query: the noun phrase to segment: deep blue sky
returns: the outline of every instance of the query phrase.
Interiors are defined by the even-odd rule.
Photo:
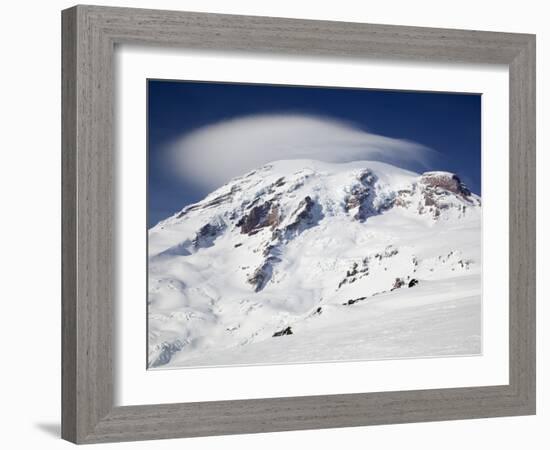
[[[481,180],[481,96],[473,94],[455,94],[375,90],[216,83],[154,80],[148,80],[148,227],[180,210],[186,205],[202,199],[207,192],[166,171],[165,154],[166,148],[178,138],[201,127],[224,120],[253,114],[290,113],[317,115],[351,122],[370,132],[390,137],[410,140],[433,149],[441,155],[431,169],[455,172],[476,193],[480,194]],[[419,167],[406,167],[415,170]]]

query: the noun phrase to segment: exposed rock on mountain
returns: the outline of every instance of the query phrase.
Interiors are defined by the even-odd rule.
[[[195,237],[192,242],[195,249],[201,248],[208,247],[213,245],[216,237],[220,235],[226,227],[225,223],[220,220],[203,225],[197,232]]]
[[[273,334],[273,337],[278,337],[288,335],[292,335],[293,333],[291,327],[287,327],[282,330],[278,331]]]
[[[463,197],[470,197],[471,193],[461,181],[456,174],[445,172],[427,172],[421,175],[420,182],[427,186],[436,189],[438,188],[442,190],[454,193]]]

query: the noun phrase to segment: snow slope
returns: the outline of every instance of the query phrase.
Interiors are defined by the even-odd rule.
[[[276,161],[235,179],[149,230],[148,355],[149,367],[165,367],[273,363],[474,354],[481,350],[481,200],[466,188],[455,175],[445,172],[428,172],[420,175],[383,163],[366,161],[338,164],[307,160]]]

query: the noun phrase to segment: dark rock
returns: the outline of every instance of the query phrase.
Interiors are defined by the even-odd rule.
[[[282,177],[278,179],[273,183],[271,184],[268,190],[271,192],[272,192],[276,189],[275,188],[283,186],[286,182],[284,177]]]
[[[266,217],[265,223],[262,225],[266,227],[271,227],[271,229],[273,229],[278,225],[280,220],[279,209],[277,205],[273,205]]]
[[[442,211],[454,208],[458,209],[463,214],[465,214],[467,205],[477,206],[481,206],[481,201],[473,196],[470,190],[464,185],[456,174],[445,172],[427,172],[422,174],[418,182],[413,184],[412,189],[404,189],[398,191],[392,201],[392,206],[407,208],[411,206],[416,195],[419,195],[421,199],[417,206],[418,213],[422,215],[431,215],[435,221],[440,218]]]
[[[268,256],[273,254],[271,253],[276,253],[277,247],[277,245],[269,244],[264,249],[262,253],[266,258]]]
[[[368,189],[352,188],[351,195],[345,198],[345,211],[348,212],[352,209],[358,207],[366,197],[368,193]]]
[[[252,275],[248,279],[248,283],[254,287],[254,292],[258,292],[263,289],[266,283],[272,275],[272,268],[268,265],[264,264],[256,269]]]
[[[222,233],[226,226],[224,222],[215,223],[211,222],[206,224],[200,228],[192,242],[194,249],[203,248],[212,246],[216,238]]]
[[[249,210],[258,204],[262,198],[259,194],[258,196],[251,201],[247,202],[245,200],[246,209]]]
[[[394,291],[392,290],[398,289],[404,286],[405,285],[405,281],[404,280],[400,278],[396,278],[392,288],[391,290]]]
[[[255,206],[245,215],[238,221],[236,225],[241,228],[241,233],[251,235],[258,233],[262,229],[266,227],[271,227],[273,230],[279,223],[280,218],[279,215],[279,209],[277,205],[270,201],[267,201],[262,204]]]
[[[380,261],[382,261],[382,259],[389,258],[398,254],[399,253],[398,249],[390,245],[385,248],[383,252],[374,254],[374,258]]]
[[[291,335],[293,334],[292,330],[290,326],[287,327],[274,333],[272,337],[278,337],[287,335]]]
[[[445,172],[426,172],[421,176],[419,186],[423,200],[423,204],[421,203],[418,210],[420,214],[430,213],[436,221],[439,218],[442,210],[447,210],[451,208],[457,208],[461,213],[466,213],[466,205],[461,204],[453,201],[453,197],[460,199],[474,206],[480,206],[480,201],[472,196],[471,192],[461,181],[457,175]]]
[[[245,215],[240,219],[236,225],[241,228],[241,234],[248,234],[256,228],[258,227],[269,211],[271,207],[270,202],[264,202],[262,205],[256,206],[251,209],[249,213]]]
[[[358,297],[360,298],[352,299],[351,299],[343,303],[344,306],[348,306],[352,305],[356,303],[367,299],[367,297]]]
[[[163,342],[159,347],[160,351],[156,359],[150,362],[149,367],[156,367],[164,365],[168,363],[171,359],[174,354],[182,349],[184,345],[183,341],[177,340],[173,342]]]
[[[354,208],[358,208],[356,213],[353,218],[360,221],[365,221],[368,217],[379,214],[381,211],[373,205],[374,197],[375,199],[374,185],[378,178],[369,170],[364,170],[358,177],[359,184],[352,186],[350,190],[350,194],[344,199],[344,208],[347,213]]]
[[[342,286],[348,282],[347,278],[345,278],[339,282],[338,288],[342,288],[340,287]]]
[[[468,197],[471,195],[471,191],[462,183],[459,177],[455,174],[443,172],[427,172],[421,175],[421,182],[427,186],[442,189],[464,197]]]
[[[248,279],[248,283],[254,287],[254,291],[258,292],[262,290],[271,278],[273,273],[273,265],[278,262],[280,262],[280,259],[274,256],[271,256],[266,259],[262,265],[257,268],[254,272]]]
[[[353,283],[359,279],[369,275],[369,265],[370,257],[365,257],[361,262],[361,266],[356,262],[353,263],[350,269],[346,271],[345,277],[339,283],[338,288],[340,288],[345,284],[349,284]]]
[[[407,207],[412,203],[411,199],[413,192],[412,190],[404,189],[403,190],[399,190],[393,199],[392,204],[392,206],[403,207]]]
[[[408,287],[411,288],[417,285],[419,281],[417,279],[413,278],[413,280],[412,278],[408,284]]]
[[[299,228],[301,224],[306,224],[311,223],[313,218],[311,212],[315,204],[315,202],[307,195],[298,205],[297,209],[292,213],[294,220],[286,227],[286,231],[294,231]]]
[[[358,265],[355,261],[352,266],[351,270],[348,270],[346,274],[347,277],[355,276],[358,272],[357,269]]]

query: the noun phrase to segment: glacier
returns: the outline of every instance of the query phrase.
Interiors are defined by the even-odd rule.
[[[228,182],[196,204],[190,205],[148,230],[148,368],[155,369],[185,367],[320,362],[397,358],[471,355],[481,353],[481,198],[469,190],[454,173],[439,171],[420,174],[377,161],[332,163],[310,160],[286,160],[272,162]]]

